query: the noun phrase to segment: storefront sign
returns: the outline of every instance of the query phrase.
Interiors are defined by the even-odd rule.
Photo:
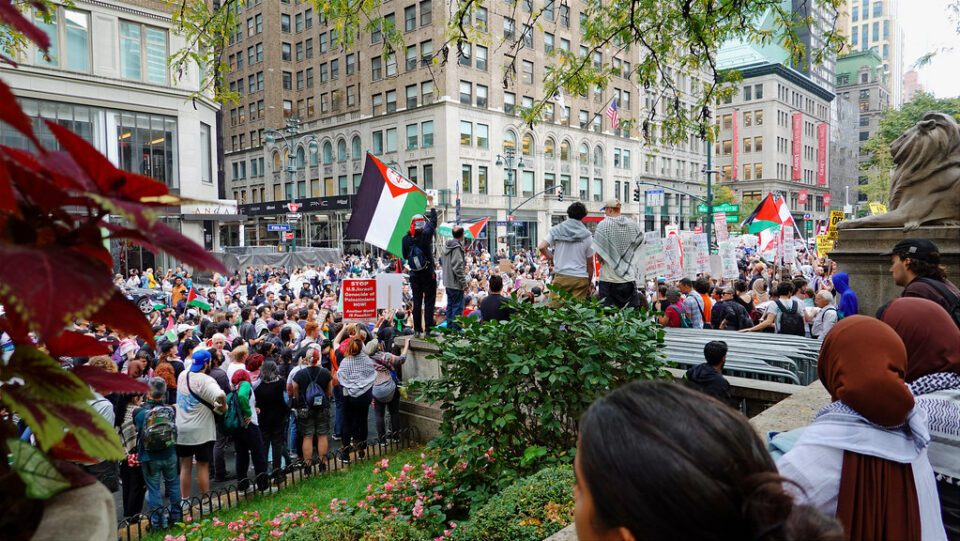
[[[352,195],[299,199],[297,203],[299,212],[306,213],[327,211],[348,210],[352,208]],[[239,213],[248,216],[264,216],[285,214],[289,212],[288,200],[239,205]]]

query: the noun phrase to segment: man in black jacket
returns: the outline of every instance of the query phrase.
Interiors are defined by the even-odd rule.
[[[404,260],[410,268],[409,276],[413,297],[413,307],[414,331],[417,336],[422,336],[425,332],[429,332],[435,325],[434,316],[437,286],[433,249],[434,234],[438,225],[437,211],[432,207],[427,217],[418,214],[411,220],[410,229],[402,240],[402,249]]]
[[[683,379],[686,384],[731,406],[734,402],[730,390],[731,386],[722,374],[722,369],[725,363],[728,348],[726,343],[722,341],[712,341],[705,344],[704,351],[705,363],[690,368],[685,374]]]
[[[711,323],[713,329],[738,331],[737,330],[753,327],[753,323],[746,310],[743,306],[733,300],[735,293],[734,288],[728,286],[723,289],[721,301],[716,303],[712,308],[711,315]]]

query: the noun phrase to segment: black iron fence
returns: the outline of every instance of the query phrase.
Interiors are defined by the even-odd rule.
[[[280,469],[262,473],[251,479],[240,479],[234,484],[183,500],[178,504],[181,517],[189,516],[194,522],[231,508],[242,502],[277,492],[306,479],[356,466],[410,447],[419,442],[419,433],[415,426],[396,431],[393,438],[385,442],[369,441],[362,450],[358,446],[350,451],[350,464],[345,464],[338,460],[339,449],[329,451],[324,457],[316,457],[309,463],[299,462]],[[118,541],[138,541],[151,531],[164,528],[150,525],[166,523],[168,529],[183,519],[171,516],[167,507],[158,508],[125,518],[118,523]]]

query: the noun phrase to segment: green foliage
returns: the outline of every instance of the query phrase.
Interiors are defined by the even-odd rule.
[[[867,195],[868,200],[888,204],[892,174],[894,167],[893,159],[890,150],[891,143],[906,131],[914,126],[928,112],[941,112],[951,115],[960,122],[960,98],[937,98],[930,94],[919,93],[911,101],[906,103],[899,109],[888,109],[880,120],[878,131],[862,146],[862,152],[870,157],[861,166],[861,175],[867,178],[867,183],[858,189]]]
[[[540,541],[572,523],[574,504],[572,489],[574,482],[573,467],[568,464],[544,469],[535,474],[517,481],[492,498],[472,514],[469,523],[464,525],[455,537],[459,541],[480,541],[492,539],[518,541]]]
[[[565,296],[557,309],[510,302],[515,312],[507,323],[483,322],[464,317],[462,333],[444,330],[444,337],[431,339],[440,348],[436,357],[441,367],[441,378],[412,384],[422,401],[442,404],[441,433],[430,445],[439,449],[440,462],[450,467],[460,465],[464,470],[460,482],[475,501],[482,501],[494,490],[547,465],[570,462],[576,442],[579,417],[596,398],[630,381],[664,377],[663,362],[657,347],[663,343],[663,330],[647,314],[637,310],[603,308],[596,299],[575,300]]]
[[[27,497],[37,499],[47,499],[66,489],[70,486],[68,481],[56,469],[51,461],[41,451],[27,443],[10,437],[7,441],[7,448],[11,450],[9,459],[12,467],[23,481],[27,489],[26,493]]]
[[[215,101],[222,103],[237,103],[240,94],[230,91],[225,78],[230,72],[230,67],[224,56],[224,52],[230,41],[231,36],[240,30],[238,12],[241,0],[223,0],[211,3],[194,0],[166,0],[172,13],[173,22],[186,41],[186,46],[174,52],[168,61],[178,79],[182,78],[194,64],[199,70],[200,81],[198,90],[192,94],[195,99],[211,95]]]

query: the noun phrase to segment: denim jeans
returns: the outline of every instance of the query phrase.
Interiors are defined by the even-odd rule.
[[[333,388],[333,399],[335,407],[334,422],[334,437],[343,437],[344,412],[345,408],[342,387],[336,384]]]
[[[293,411],[289,415],[287,425],[286,423],[287,433],[287,449],[291,456],[294,456],[294,460],[296,460],[295,456],[300,448],[298,444],[298,429],[296,425],[296,421]]]
[[[159,510],[163,508],[164,495],[169,501],[169,524],[179,522],[182,517],[180,505],[181,499],[179,476],[179,465],[176,455],[160,460],[149,460],[142,463],[141,467],[147,488],[147,502],[150,515],[151,527],[158,528],[169,525]],[[161,492],[161,480],[164,485],[164,492]]]
[[[457,328],[457,324],[454,319],[462,315],[464,308],[464,291],[460,289],[445,288],[447,299],[446,314],[447,328]]]

